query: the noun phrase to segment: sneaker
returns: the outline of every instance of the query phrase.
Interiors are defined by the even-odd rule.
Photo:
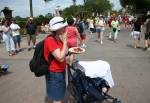
[[[21,52],[23,50],[20,48],[19,47],[18,52]]]
[[[87,47],[84,43],[81,47],[86,48]]]
[[[148,48],[146,47],[144,48],[145,52]]]
[[[149,51],[150,51],[150,48],[146,49]]]
[[[13,56],[13,54],[11,53],[9,53],[9,56]]]
[[[17,49],[13,52],[18,53],[19,51]]]
[[[16,51],[17,50],[13,51],[11,51],[13,52],[10,54],[15,55],[17,54]]]
[[[102,46],[103,42],[103,41],[101,41],[100,43]]]
[[[33,48],[34,50],[36,46],[34,44]]]
[[[107,37],[110,39],[112,38],[111,34]]]

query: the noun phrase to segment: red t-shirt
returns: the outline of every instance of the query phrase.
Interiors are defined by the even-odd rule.
[[[74,47],[78,46],[77,45],[77,38],[76,27],[72,26],[68,26],[67,28],[66,26],[66,30],[68,35],[68,46],[69,48]]]
[[[110,28],[111,27],[112,27],[111,23],[113,19],[109,19],[108,23]]]
[[[48,61],[48,59],[49,53],[50,53],[59,48],[61,49],[59,50],[62,50],[63,44],[61,40],[56,41],[53,37],[49,37],[45,39],[44,46],[44,56],[47,61]],[[65,58],[63,62],[60,62],[58,61],[54,58],[51,62],[49,66],[49,71],[52,72],[64,72],[66,67],[66,60]]]
[[[128,17],[125,17],[124,20],[126,22],[130,21],[129,20]]]

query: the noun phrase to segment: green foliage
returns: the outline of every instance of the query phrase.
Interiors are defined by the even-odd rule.
[[[135,0],[120,0],[120,4],[124,7],[126,7],[126,5],[135,5],[133,4],[137,1]]]
[[[42,25],[42,23],[45,24],[45,23],[49,23],[49,22],[52,17],[46,17],[42,15],[37,16],[39,17],[34,18],[36,24],[38,25]]]
[[[112,5],[110,4],[109,0],[94,0],[94,3],[93,0],[88,0],[85,4],[86,8],[88,11],[99,12],[104,12],[108,11],[112,9]]]
[[[150,10],[150,0],[120,0],[121,5],[124,7],[126,7],[126,5],[133,6],[133,8],[137,9],[135,10],[140,10],[138,9],[143,10]]]
[[[26,21],[18,21],[18,25],[22,28],[24,28],[25,27]]]
[[[93,0],[95,1],[91,0],[84,0],[85,4],[84,6],[82,5],[75,6],[73,5],[69,7],[64,9],[63,12],[63,16],[67,16],[68,17],[69,15],[76,16],[78,15],[86,17],[85,16],[93,15],[92,14],[93,12],[97,13],[95,12],[103,13],[109,11],[113,10],[112,9],[112,4],[108,1],[110,0]]]
[[[73,5],[69,7],[64,9],[62,12],[62,15],[66,17],[71,16],[69,15],[75,16],[80,14],[80,11],[82,11],[83,6],[80,5],[78,6]]]

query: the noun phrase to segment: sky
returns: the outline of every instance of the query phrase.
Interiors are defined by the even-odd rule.
[[[73,4],[72,0],[53,0],[46,3],[45,4],[44,0],[32,0],[33,2],[33,15],[36,16],[41,15],[39,14],[44,15],[48,13],[54,13],[55,9],[59,6],[59,9],[64,9],[62,8],[68,7]],[[12,15],[13,17],[17,16],[26,17],[30,16],[29,0],[0,0],[0,10],[1,10],[5,7],[9,7],[12,11],[13,9]],[[121,7],[119,1],[120,0],[110,0],[111,3],[113,3],[114,7],[115,10],[119,10]],[[77,5],[79,4],[83,4],[83,0],[75,0],[77,1]],[[0,16],[3,17],[3,13],[2,12]]]

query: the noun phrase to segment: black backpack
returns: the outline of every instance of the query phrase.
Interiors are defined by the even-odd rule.
[[[29,64],[31,72],[34,72],[35,76],[38,77],[43,76],[48,73],[48,71],[49,65],[53,58],[53,56],[50,52],[48,59],[50,61],[46,61],[44,57],[44,40],[43,40],[37,44],[35,49],[33,57],[30,61]]]

